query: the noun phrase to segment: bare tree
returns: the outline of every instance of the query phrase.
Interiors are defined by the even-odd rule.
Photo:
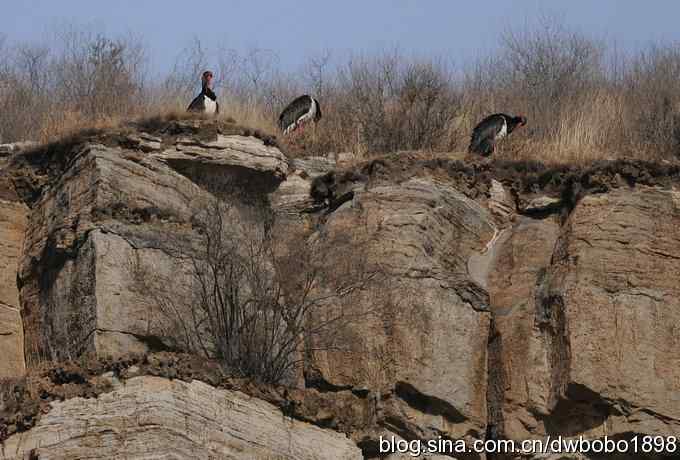
[[[330,79],[329,70],[332,54],[330,50],[327,49],[319,54],[309,58],[302,72],[308,85],[316,97],[323,99],[326,97]]]
[[[170,279],[145,269],[137,262],[132,266],[140,291],[153,298],[167,328],[167,335],[176,337],[178,348],[219,360],[232,372],[270,383],[277,383],[289,377],[302,359],[301,350],[305,341],[320,349],[335,347],[334,334],[337,328],[372,312],[370,308],[358,314],[351,299],[378,279],[378,270],[370,268],[357,247],[347,247],[345,253],[355,255],[352,263],[342,267],[340,263],[326,261],[322,238],[307,242],[304,250],[298,241],[295,252],[282,248],[271,232],[270,222],[260,214],[245,224],[236,215],[240,212],[221,201],[213,200],[194,219],[194,225],[201,237],[194,245],[178,244],[169,246],[168,251],[184,264],[186,282],[179,282],[177,273]]]
[[[208,53],[202,42],[198,37],[194,37],[191,41],[185,48],[181,50],[176,59],[171,72],[163,83],[164,91],[178,100],[191,100],[192,94],[196,90],[201,73],[207,69],[208,63]]]
[[[234,89],[238,80],[240,71],[240,57],[237,51],[233,49],[222,47],[218,51],[218,62],[217,66],[218,72],[216,87],[230,94],[234,95]]]
[[[557,19],[544,16],[536,28],[521,30],[509,30],[503,36],[505,75],[504,85],[525,96],[524,104],[533,119],[544,121],[536,129],[537,133],[546,134],[557,125],[561,109],[573,98],[584,93],[603,73],[600,65],[603,52],[602,46],[593,40],[567,28]]]
[[[642,51],[631,60],[629,70],[624,79],[624,83],[628,98],[635,108],[632,112],[636,116],[631,131],[637,134],[639,143],[652,149],[673,153],[676,156],[680,155],[680,45],[670,45],[662,46],[654,45]]]
[[[108,117],[132,112],[142,88],[143,47],[131,38],[111,38],[85,29],[69,28],[59,32],[61,50],[51,69],[56,86],[59,90],[60,103],[69,110],[74,110],[86,117],[97,118]]]
[[[29,45],[22,45],[15,48],[3,69],[0,69],[0,79],[4,88],[1,93],[3,100],[3,110],[0,116],[0,133],[11,140],[19,138],[26,129],[31,126],[40,127],[47,111],[51,108],[47,100],[49,68],[49,50],[41,46]]]

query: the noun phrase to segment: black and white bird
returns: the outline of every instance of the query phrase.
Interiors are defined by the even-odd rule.
[[[200,93],[190,104],[186,110],[190,112],[196,112],[210,114],[215,114],[219,113],[219,106],[216,95],[212,89],[212,85],[213,75],[211,71],[204,71],[201,77],[202,89]]]
[[[512,132],[516,127],[526,125],[527,119],[521,115],[513,117],[509,115],[501,113],[496,113],[483,119],[473,130],[469,147],[469,152],[476,153],[486,156],[491,155],[495,150],[496,144]]]
[[[282,112],[279,117],[279,126],[284,135],[289,134],[310,121],[317,123],[322,117],[320,105],[318,100],[308,95],[302,95],[290,103]]]

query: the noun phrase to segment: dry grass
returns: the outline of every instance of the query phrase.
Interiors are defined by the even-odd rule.
[[[427,150],[435,152],[465,152],[474,123],[494,111],[528,116],[528,126],[511,135],[497,154],[504,159],[536,160],[551,164],[584,163],[603,158],[676,159],[680,154],[680,45],[655,45],[635,55],[623,56],[610,53],[602,43],[547,22],[534,29],[507,33],[498,54],[481,59],[462,69],[453,69],[441,60],[409,58],[392,51],[375,56],[356,56],[334,63],[328,55],[312,58],[301,74],[280,71],[275,54],[265,50],[252,50],[242,55],[230,50],[219,52],[212,67],[206,49],[199,41],[183,52],[170,76],[156,83],[146,80],[144,48],[131,39],[115,39],[72,31],[62,35],[62,42],[42,46],[22,45],[0,47],[0,125],[0,141],[31,140],[49,142],[85,128],[110,128],[131,119],[183,112],[196,92],[198,71],[209,66],[215,69],[222,113],[219,117],[267,133],[277,133],[276,119],[285,104],[301,93],[315,94],[321,102],[323,117],[319,124],[280,141],[292,156],[326,155],[348,151],[360,157],[406,150]]]

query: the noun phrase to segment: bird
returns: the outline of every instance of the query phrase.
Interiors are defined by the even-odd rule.
[[[488,116],[478,123],[473,130],[468,151],[471,153],[478,153],[484,156],[488,156],[495,152],[496,144],[520,126],[524,126],[527,122],[526,117],[519,115],[514,117],[503,113],[497,113]]]
[[[279,126],[284,135],[291,133],[309,121],[318,122],[322,117],[320,104],[318,100],[306,94],[292,101],[281,113],[279,117]]]
[[[196,112],[210,114],[219,114],[219,106],[216,95],[212,89],[212,83],[213,75],[211,71],[204,71],[201,77],[202,89],[199,95],[193,99],[187,109],[188,112]]]

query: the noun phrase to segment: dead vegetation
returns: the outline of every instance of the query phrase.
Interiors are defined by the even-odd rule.
[[[272,231],[273,217],[266,211],[251,205],[241,206],[214,198],[195,207],[199,210],[192,219],[192,226],[198,235],[193,243],[165,241],[164,250],[178,262],[178,268],[169,277],[137,260],[131,261],[131,269],[137,290],[149,299],[167,338],[169,348],[188,352],[219,361],[229,374],[251,378],[264,383],[293,382],[300,374],[306,352],[322,349],[342,349],[335,336],[338,330],[375,312],[373,308],[358,311],[356,297],[366,290],[380,288],[381,270],[365,261],[365,253],[354,237],[348,237],[339,248],[328,248],[321,235],[279,235]]]
[[[524,114],[529,120],[528,127],[511,136],[497,156],[507,160],[535,160],[553,164],[582,163],[602,159],[633,158],[656,160],[677,158],[680,150],[680,49],[676,44],[652,45],[638,53],[622,54],[605,43],[569,29],[555,20],[543,20],[531,29],[507,31],[497,52],[462,66],[449,65],[450,59],[406,57],[394,50],[375,56],[353,56],[336,59],[328,52],[311,57],[299,72],[282,72],[276,52],[256,48],[241,53],[195,41],[181,52],[171,73],[159,82],[148,79],[146,55],[138,39],[127,37],[112,38],[73,28],[60,32],[53,41],[40,45],[0,43],[0,102],[5,109],[0,115],[0,137],[6,142],[25,139],[52,140],[85,127],[104,127],[119,124],[120,120],[182,111],[197,89],[197,76],[203,68],[215,68],[216,88],[225,116],[264,132],[276,133],[275,120],[285,104],[301,93],[314,93],[322,103],[324,117],[316,127],[283,141],[292,155],[322,155],[349,151],[363,157],[402,150],[465,151],[472,126],[486,114],[499,111]]]

